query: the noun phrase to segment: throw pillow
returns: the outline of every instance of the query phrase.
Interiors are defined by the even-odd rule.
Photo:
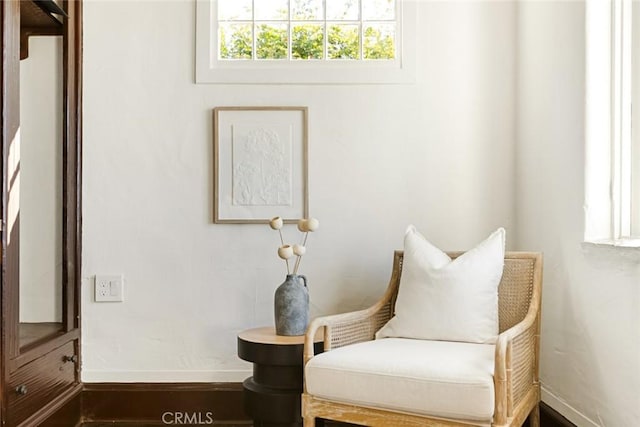
[[[498,317],[498,287],[503,273],[506,230],[500,228],[477,246],[453,260],[445,253],[433,245],[411,225],[405,235],[403,265],[396,305],[395,316],[377,332],[376,338],[395,337],[480,343],[494,343],[497,337],[499,328]]]

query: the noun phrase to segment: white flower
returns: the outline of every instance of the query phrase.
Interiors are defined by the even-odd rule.
[[[307,232],[309,231],[308,227],[308,223],[307,219],[300,219],[298,222],[298,230],[302,232]]]
[[[289,245],[284,245],[278,248],[278,253],[279,257],[285,260],[287,260],[292,257],[294,253],[293,248]]]
[[[315,218],[310,218],[306,220],[307,228],[307,229],[309,232],[313,232],[317,230],[319,227],[319,221]]]
[[[316,231],[319,227],[319,221],[315,218],[298,219],[297,226],[298,230],[304,234],[301,243],[293,245],[285,244],[284,241],[282,230],[284,226],[284,221],[280,216],[276,216],[269,221],[269,227],[279,232],[280,241],[281,245],[278,249],[278,256],[285,261],[287,269],[287,274],[291,274],[292,270],[293,274],[297,274],[303,255],[306,253],[306,244],[309,232]],[[290,267],[289,259],[295,256],[297,257],[293,270]]]
[[[269,223],[270,227],[274,230],[278,230],[282,228],[283,226],[283,220],[281,217],[277,216],[277,217],[272,218]]]

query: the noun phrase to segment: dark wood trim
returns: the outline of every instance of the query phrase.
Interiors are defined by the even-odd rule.
[[[52,338],[47,336],[46,341],[38,343],[38,346],[30,346],[17,357],[8,361],[10,372],[12,372],[28,363],[73,340],[79,340],[80,336],[79,330],[74,330],[66,333],[61,333]]]
[[[62,323],[58,322],[20,322],[18,330],[20,342],[24,345],[22,347],[24,353],[29,348],[37,346],[40,342],[57,335],[61,332],[62,327]]]
[[[82,413],[81,408],[81,403],[82,393],[80,392],[74,396],[65,404],[59,408],[46,419],[42,421],[39,427],[79,427],[82,421],[81,417]]]
[[[541,421],[540,423],[542,427],[577,427],[558,412],[544,402],[541,402],[540,407]]]
[[[73,62],[74,73],[72,82],[74,90],[74,103],[70,106],[69,113],[74,119],[74,125],[72,129],[75,152],[74,164],[71,176],[73,184],[74,220],[72,224],[74,239],[73,244],[70,250],[75,261],[73,265],[73,281],[69,283],[68,287],[67,309],[68,313],[66,329],[76,331],[80,337],[75,342],[78,361],[76,365],[76,380],[81,383],[82,350],[81,341],[81,323],[80,319],[82,291],[82,219],[83,151],[83,36],[84,32],[83,21],[83,1],[73,1],[73,15],[67,18],[72,20],[74,31],[73,41],[71,47],[74,53]]]
[[[63,35],[63,27],[62,16],[58,17],[53,15],[52,12],[60,7],[50,0],[32,0],[30,1],[21,1],[20,12],[21,25],[20,34],[20,59],[22,60],[27,58],[29,54],[29,38],[32,36],[42,36]]]
[[[101,423],[116,421],[142,423],[146,426],[164,425],[162,419],[164,413],[180,413],[198,417],[203,421],[207,421],[207,414],[215,421],[216,425],[251,426],[252,422],[243,412],[243,390],[241,383],[101,383],[99,384],[85,384],[82,396],[82,418],[84,422]],[[165,415],[167,421],[174,415]]]
[[[215,418],[215,425],[227,427],[238,426],[251,426],[251,421],[244,413],[241,403],[242,399],[242,385],[238,383],[93,383],[84,385],[80,394],[80,385],[67,393],[72,396],[65,404],[52,407],[47,411],[48,417],[38,417],[40,427],[76,427],[80,425],[95,427],[109,426],[116,422],[138,426],[160,426],[164,425],[157,415],[169,410],[189,412],[191,416],[199,411],[218,410],[215,408],[225,408]],[[577,427],[543,401],[540,408],[542,427]],[[328,421],[324,424],[328,427],[342,427],[353,426],[349,424]],[[529,425],[527,420],[523,426]]]
[[[74,56],[75,78],[74,85],[76,98],[75,109],[72,113],[75,118],[75,124],[74,128],[76,145],[75,172],[74,180],[75,186],[75,243],[74,247],[75,253],[75,280],[73,289],[74,295],[73,301],[75,305],[68,307],[75,313],[75,317],[69,325],[81,332],[81,324],[80,320],[82,279],[81,269],[82,263],[82,216],[83,152],[83,27],[83,1],[75,1],[73,18],[75,30],[74,46],[75,58]],[[78,357],[82,356],[79,348],[78,348]]]
[[[82,393],[74,397],[65,405],[61,407],[42,423],[40,427],[76,427],[80,421],[83,426],[100,427],[112,425],[118,423],[134,426],[164,426],[161,417],[164,412],[170,411],[188,413],[190,417],[201,412],[201,419],[206,421],[206,412],[212,411],[216,427],[251,426],[252,422],[244,412],[242,383],[91,383],[84,384]],[[542,401],[540,407],[542,427],[577,427]],[[325,427],[347,427],[353,424],[325,421]],[[523,426],[529,426],[528,420]]]
[[[58,15],[68,17],[68,16],[64,9],[60,5],[58,0],[32,0],[50,15]],[[60,19],[57,20],[60,21]]]
[[[79,384],[62,393],[27,419],[18,425],[18,427],[25,427],[40,426],[54,417],[58,412],[61,409],[73,399],[81,395],[83,385]],[[74,424],[67,424],[67,426],[71,426]]]
[[[81,235],[81,174],[82,103],[79,98],[82,94],[82,2],[78,0],[42,0],[6,1],[0,2],[0,31],[2,54],[0,114],[1,128],[1,174],[2,188],[0,228],[1,232],[0,349],[0,422],[10,427],[40,425],[46,419],[53,419],[60,413],[81,415],[80,348],[80,341]],[[63,46],[63,139],[63,249],[63,297],[66,302],[63,307],[62,332],[50,334],[22,347],[19,338],[19,286],[20,218],[19,211],[15,210],[18,160],[15,143],[20,123],[20,53],[28,48],[29,35],[62,36]],[[65,421],[61,425],[70,427],[76,424]],[[59,13],[58,6],[62,6],[63,14]]]
[[[12,178],[14,171],[10,170],[9,157],[11,146],[18,132],[20,121],[19,103],[20,93],[20,70],[19,55],[20,33],[20,2],[10,1],[3,1],[1,6],[3,11],[2,22],[2,45],[3,49],[2,64],[2,180],[2,299],[2,322],[4,326],[13,327],[17,332],[18,313],[16,286],[7,285],[16,283],[19,265],[19,253],[18,238],[19,218],[9,218],[10,191],[14,182]],[[8,365],[6,361],[10,358],[18,355],[18,339],[17,334],[7,334],[3,329],[2,338],[3,377],[8,377]]]
[[[0,320],[0,325],[4,324],[5,314],[6,291],[3,285],[5,281],[6,273],[5,267],[7,260],[6,254],[7,216],[5,189],[7,181],[7,157],[4,152],[4,148],[11,132],[9,119],[7,114],[12,102],[9,98],[9,87],[7,83],[10,78],[11,72],[9,68],[11,60],[4,47],[10,44],[10,33],[16,24],[12,24],[11,13],[11,5],[3,1],[0,5],[0,44],[3,48],[3,54],[1,58],[0,75],[0,148],[1,153],[0,166],[2,193],[0,204],[1,215],[0,222],[0,276]],[[4,357],[9,347],[4,333],[0,331],[0,423],[4,418],[4,410],[7,400],[6,394],[1,392],[5,389],[8,376]]]
[[[49,0],[24,0],[25,4],[21,6],[21,17],[22,27],[27,28],[32,28],[41,29],[44,31],[51,31],[58,30],[58,34],[62,34],[62,29],[63,23],[62,18],[65,14],[58,4]]]
[[[82,203],[81,199],[82,173],[81,159],[82,153],[82,31],[82,1],[64,1],[63,6],[67,14],[68,24],[64,26],[63,49],[64,79],[63,86],[64,102],[63,119],[65,125],[63,139],[63,166],[64,174],[63,197],[63,237],[63,276],[65,280],[63,291],[64,298],[63,316],[66,332],[79,331],[80,296],[81,284],[81,219]]]
[[[66,303],[63,307],[64,332],[77,334],[71,338],[65,335],[54,336],[50,339],[58,343],[79,337],[78,327],[81,254],[80,244],[81,180],[80,151],[77,146],[81,143],[81,102],[78,98],[81,94],[81,28],[75,28],[82,24],[81,1],[64,1],[63,6],[68,16],[66,25],[62,26],[63,44],[63,167],[64,172],[63,185],[63,299]],[[4,367],[5,372],[11,372],[33,359],[34,344],[21,349],[17,333],[19,298],[19,213],[14,221],[8,217],[11,200],[12,171],[8,169],[11,145],[20,123],[19,110],[20,76],[19,72],[20,16],[25,11],[39,11],[40,15],[48,15],[31,1],[9,1],[3,3],[3,113],[3,193],[3,243],[2,310],[4,338],[2,356],[9,361]],[[48,35],[51,31],[43,24],[42,29],[31,27],[21,29],[27,32],[33,31]],[[47,349],[39,352],[43,353],[52,349],[48,342]]]
[[[35,36],[62,36],[62,31],[58,28],[35,28],[28,27],[26,28],[22,27],[20,34],[20,59],[23,60],[28,58],[29,54],[29,41],[30,37]]]

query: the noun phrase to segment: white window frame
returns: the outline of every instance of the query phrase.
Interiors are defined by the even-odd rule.
[[[639,199],[631,193],[638,188],[631,184],[640,172],[636,161],[635,172],[632,154],[640,149],[640,137],[632,135],[632,48],[632,0],[613,0],[609,2],[598,0],[588,0],[586,12],[586,97],[585,126],[586,140],[585,165],[585,241],[591,243],[640,248],[640,220],[637,215]],[[640,124],[636,123],[636,132],[640,132]],[[634,84],[640,85],[640,77]]]
[[[217,0],[196,0],[196,83],[282,84],[400,84],[414,83],[416,75],[416,30],[417,0],[397,0],[396,59],[392,60],[221,60],[217,59]]]

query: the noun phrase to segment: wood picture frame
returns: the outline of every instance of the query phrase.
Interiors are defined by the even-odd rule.
[[[213,109],[214,134],[214,222],[219,224],[268,223],[271,218],[281,216],[288,224],[308,216],[308,107],[217,107]]]

